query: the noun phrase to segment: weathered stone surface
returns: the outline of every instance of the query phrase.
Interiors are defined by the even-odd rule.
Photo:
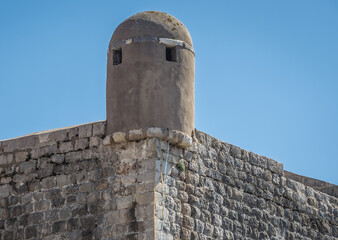
[[[108,145],[104,145],[104,122],[92,123],[93,126],[82,126],[49,132],[45,132],[40,136],[36,133],[37,145],[28,146],[25,150],[16,148],[13,146],[25,146],[16,139],[14,143],[6,142],[6,146],[12,145],[12,152],[0,153],[2,164],[10,170],[0,171],[0,239],[16,239],[21,231],[20,239],[127,239],[130,235],[130,227],[138,232],[132,233],[134,237],[144,237],[153,236],[153,208],[154,172],[153,163],[154,143],[152,139],[143,138],[140,143],[126,142],[123,146],[110,141]],[[138,177],[147,175],[148,181],[142,182],[137,182]],[[116,171],[115,166],[121,166],[121,171]],[[117,216],[115,213],[118,208],[121,212]]]
[[[66,142],[61,142],[59,148],[60,152],[63,153],[69,152],[73,150],[73,145],[72,141],[68,141]]]
[[[108,136],[99,133],[105,124],[101,124],[94,137],[94,122],[92,127],[77,127],[45,133],[41,138],[37,133],[35,145],[21,149],[15,149],[11,152],[0,153],[3,163],[0,174],[0,239],[153,239],[154,233],[170,239],[336,239],[338,234],[336,225],[338,213],[337,198],[327,195],[284,176],[282,165],[275,161],[246,151],[220,141],[200,132],[196,132],[197,139],[187,149],[179,144],[185,136],[177,132],[170,141],[168,153],[168,135],[164,129],[158,128],[143,129],[135,133],[138,140],[129,140],[123,132],[119,140],[114,139],[114,134]],[[6,146],[12,145],[7,139]],[[109,145],[104,143],[108,137]],[[16,139],[16,147],[20,140]]]
[[[93,136],[102,137],[105,135],[106,121],[99,121],[101,122],[97,122],[93,123],[93,134],[92,134]]]
[[[146,134],[149,138],[150,137],[162,138],[164,133],[164,129],[160,128],[153,127],[149,128],[146,130]]]
[[[128,133],[128,140],[133,141],[139,140],[143,139],[143,136],[142,129],[138,129],[136,130],[130,130]]]
[[[177,19],[164,13],[151,11],[136,14],[119,25],[111,39],[108,54],[108,63],[107,76],[107,131],[109,135],[114,132],[155,126],[179,130],[190,135],[194,128],[194,55],[190,36],[186,28]],[[184,61],[175,60],[175,65],[165,59],[166,47],[179,49],[179,59],[184,59]],[[123,60],[125,64],[121,64],[117,67],[112,66],[116,63],[116,50],[121,49],[123,45],[124,51]],[[132,89],[141,82],[136,91]],[[143,62],[140,68],[139,62]]]
[[[90,137],[92,136],[92,132],[93,126],[92,124],[85,124],[83,125],[82,125],[78,127],[79,131],[79,138],[83,138]]]
[[[334,239],[338,234],[333,214],[329,209],[337,208],[337,199],[326,195],[284,177],[282,164],[271,159],[248,152],[237,147],[221,143],[206,134],[197,131],[196,136],[199,143],[195,145],[192,155],[186,153],[178,156],[171,154],[177,162],[184,161],[189,161],[183,175],[173,166],[166,176],[163,170],[164,188],[160,180],[156,185],[156,203],[155,222],[157,231],[161,231],[161,225],[168,226],[162,230],[168,238],[187,239],[313,239],[317,237],[324,239]],[[164,212],[176,212],[176,217],[163,218],[161,209],[165,205]],[[326,208],[319,210],[319,199]],[[166,148],[162,148],[163,154],[156,154],[160,156],[165,156]],[[323,199],[328,199],[324,204]],[[166,195],[163,199],[163,191]]]
[[[18,163],[26,161],[29,157],[29,153],[26,151],[19,151],[21,152],[16,152],[15,155],[15,162]]]
[[[106,136],[103,140],[103,145],[106,146],[110,145],[112,142],[112,137],[113,136],[110,135]]]
[[[9,197],[10,191],[10,186],[6,184],[7,185],[1,185],[0,188],[0,199],[6,198]]]
[[[112,134],[112,135],[114,142],[118,142],[117,143],[121,142],[125,142],[126,140],[126,133],[122,132],[116,132]]]
[[[3,154],[5,155],[0,155],[0,165],[4,165],[12,163],[13,159],[13,154]]]
[[[298,182],[302,183],[307,186],[309,186],[317,190],[336,197],[337,199],[338,195],[338,186],[333,184],[328,183],[323,181],[299,175],[286,171],[284,171],[285,176]]]

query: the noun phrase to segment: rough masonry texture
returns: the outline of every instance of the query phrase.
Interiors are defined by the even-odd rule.
[[[144,12],[133,16],[121,24],[114,33],[109,46],[107,74],[107,120],[61,129],[42,132],[0,142],[0,240],[31,239],[59,240],[64,239],[142,240],[161,239],[177,240],[181,239],[208,240],[215,239],[306,239],[338,239],[338,209],[337,186],[283,171],[283,165],[269,158],[252,153],[221,141],[194,129],[194,53],[189,33],[181,22],[169,15],[158,12]]]
[[[282,164],[223,142],[197,130],[193,138],[183,133],[160,128],[152,128],[138,129],[105,135],[105,121],[101,121],[69,128],[39,133],[0,142],[0,239],[6,240],[15,239],[221,239],[336,239],[338,235],[338,199],[285,177]]]

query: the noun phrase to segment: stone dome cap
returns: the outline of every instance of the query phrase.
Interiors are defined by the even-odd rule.
[[[190,35],[186,27],[179,20],[172,16],[168,14],[162,12],[154,11],[146,11],[134,15],[130,17],[121,23],[115,30],[110,42],[109,47],[114,43],[133,38],[146,36],[151,37],[167,38],[172,39],[183,41],[192,46],[192,40]]]

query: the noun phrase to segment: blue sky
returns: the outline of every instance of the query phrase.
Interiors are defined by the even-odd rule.
[[[89,1],[14,1],[1,0],[0,5],[0,140],[39,131],[63,127],[105,119],[106,52],[111,35],[120,22],[139,11],[152,10],[167,12],[182,21],[191,33],[196,54],[196,128],[222,140],[259,154],[267,156],[283,163],[286,170],[303,175],[338,184],[338,2],[333,0],[321,1],[302,0],[294,1]]]

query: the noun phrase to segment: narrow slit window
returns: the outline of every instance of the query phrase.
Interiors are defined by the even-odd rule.
[[[122,63],[122,47],[121,49],[113,50],[113,65],[117,65]]]
[[[176,48],[174,47],[166,47],[166,59],[167,61],[176,62]]]

